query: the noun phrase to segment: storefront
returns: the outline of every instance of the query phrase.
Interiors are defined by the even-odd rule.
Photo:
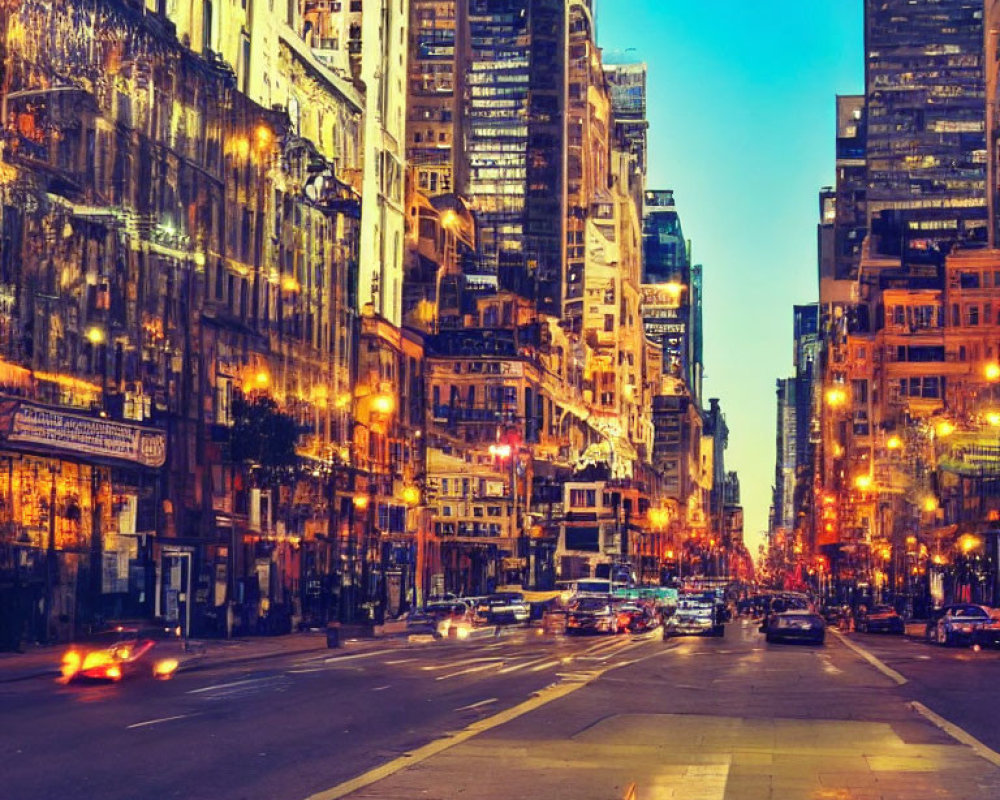
[[[150,598],[148,559],[149,540],[155,533],[157,469],[165,464],[166,438],[164,431],[62,411],[22,400],[2,399],[0,403],[0,595],[6,600],[0,610],[0,630],[9,644],[22,640],[45,641],[68,639],[105,617],[139,613]]]

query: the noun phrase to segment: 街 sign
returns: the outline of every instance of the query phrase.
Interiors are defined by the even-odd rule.
[[[166,460],[166,433],[162,431],[119,422],[67,413],[20,401],[0,402],[0,438],[9,443],[31,445],[127,461],[154,468],[162,467]]]

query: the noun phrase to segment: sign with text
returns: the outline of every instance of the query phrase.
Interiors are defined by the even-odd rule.
[[[166,460],[166,435],[164,431],[103,419],[68,413],[21,401],[0,401],[0,436],[5,442],[48,447],[59,450],[127,461],[154,468],[162,467]]]

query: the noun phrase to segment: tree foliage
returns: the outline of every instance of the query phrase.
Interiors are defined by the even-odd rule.
[[[298,431],[295,421],[291,416],[279,410],[277,403],[271,397],[261,396],[249,399],[239,393],[233,400],[234,425],[231,430],[231,457],[234,462],[247,464],[258,469],[266,482],[272,482],[298,465],[299,459],[295,449]]]

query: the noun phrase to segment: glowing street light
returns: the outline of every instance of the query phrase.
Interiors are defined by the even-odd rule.
[[[257,387],[262,389],[267,387],[270,382],[270,376],[268,372],[264,370],[259,370],[254,377],[254,382]]]
[[[938,436],[943,438],[951,435],[955,430],[955,425],[947,420],[945,420],[938,423],[935,429]]]
[[[378,413],[388,415],[393,413],[395,409],[395,399],[393,395],[384,393],[376,395],[373,399],[372,408]]]
[[[887,449],[892,450],[896,450],[902,448],[902,441],[899,436],[893,435],[886,441],[886,445]]]
[[[992,382],[1000,381],[1000,365],[996,362],[989,362],[984,367],[984,375],[987,381]]]
[[[369,504],[369,499],[367,495],[362,494],[358,494],[353,497],[353,504],[355,508],[359,510],[366,510]]]
[[[867,474],[861,474],[855,477],[854,481],[855,487],[863,491],[866,491],[872,487],[872,477]]]
[[[828,405],[832,407],[838,407],[846,403],[847,399],[846,391],[842,388],[836,387],[830,387],[825,394],[825,398]]]
[[[504,443],[499,444],[491,444],[489,447],[489,454],[495,458],[504,459],[510,458],[511,453],[511,448],[510,444]]]
[[[932,496],[929,496],[924,499],[923,504],[923,508],[925,512],[932,513],[938,510],[938,503],[936,498]]]
[[[978,548],[982,545],[982,540],[977,536],[970,534],[966,534],[959,538],[959,546],[963,553],[967,554]]]
[[[85,333],[86,339],[93,345],[99,345],[105,343],[105,333],[100,327],[94,326],[90,326]]]
[[[273,141],[274,135],[270,128],[262,123],[258,125],[255,130],[255,144],[259,150],[263,150],[269,147]]]
[[[405,503],[410,506],[416,506],[420,500],[420,490],[415,486],[408,486],[403,489],[402,498]]]

